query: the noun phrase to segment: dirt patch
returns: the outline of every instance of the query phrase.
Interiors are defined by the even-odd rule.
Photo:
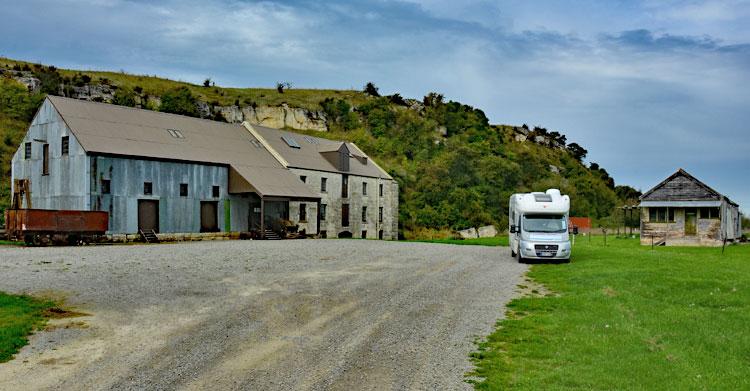
[[[68,310],[63,308],[57,307],[53,307],[48,309],[43,312],[43,316],[47,318],[54,319],[58,319],[78,317],[87,316],[92,316],[89,314],[72,310]]]
[[[517,290],[518,296],[523,297],[539,297],[560,296],[558,294],[548,289],[548,288],[525,275],[524,276],[523,283],[517,285]]]

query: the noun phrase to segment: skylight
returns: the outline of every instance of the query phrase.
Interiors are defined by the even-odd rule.
[[[173,137],[182,139],[185,138],[183,134],[182,134],[180,130],[172,129],[166,129],[169,134]]]
[[[301,147],[298,143],[294,137],[288,136],[282,136],[282,138],[286,143],[289,147],[294,148],[300,149]]]

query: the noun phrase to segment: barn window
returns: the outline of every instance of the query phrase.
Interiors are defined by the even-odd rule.
[[[367,208],[368,207],[364,206],[362,208],[362,214],[361,219],[363,223],[366,223],[367,221]]]
[[[25,142],[24,158],[27,159],[31,159],[32,151],[32,144],[31,142],[27,142],[26,144]]]
[[[188,184],[186,183],[181,183],[179,188],[180,196],[183,197],[187,197],[188,195]]]
[[[69,153],[69,136],[62,136],[61,143],[61,155],[68,155]]]
[[[327,178],[323,177],[322,179],[321,177],[321,192],[327,192]]]
[[[378,220],[381,224],[383,221],[383,207],[379,207],[379,213]]]
[[[384,186],[385,185],[381,184],[379,186],[379,196],[382,197],[383,197],[384,193]]]
[[[327,208],[327,204],[321,204],[320,207],[320,219],[321,221],[325,221],[326,220]]]
[[[143,190],[143,194],[146,195],[152,195],[152,182],[144,182]]]
[[[299,221],[302,222],[306,221],[307,219],[307,208],[305,203],[301,203],[299,207]]]
[[[367,194],[367,184],[368,183],[364,182],[362,184],[362,192],[365,197]]]
[[[342,217],[342,227],[348,227],[349,225],[349,204],[342,204],[341,219]]]
[[[42,171],[42,175],[49,175],[49,144],[43,144],[43,160]]]
[[[703,219],[719,219],[719,208],[715,208],[705,207],[704,208],[700,208],[700,218]]]
[[[220,186],[213,186],[212,189],[212,194],[213,198],[219,198],[220,196]]]
[[[342,180],[341,197],[344,198],[348,198],[348,175],[342,175]]]
[[[110,194],[111,192],[111,183],[109,179],[102,179],[101,182],[101,193],[104,194]]]

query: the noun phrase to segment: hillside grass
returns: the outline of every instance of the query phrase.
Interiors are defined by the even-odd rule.
[[[28,336],[45,325],[47,319],[45,315],[47,311],[55,306],[54,302],[50,300],[36,298],[25,295],[13,295],[0,292],[0,363],[8,361],[24,346],[28,343]]]
[[[472,357],[477,367],[472,376],[480,376],[474,387],[481,390],[510,389],[534,390],[545,389],[750,389],[750,383],[750,263],[750,245],[728,246],[722,256],[721,248],[641,247],[637,239],[609,239],[605,248],[602,238],[595,236],[591,242],[579,240],[574,248],[571,264],[535,264],[527,275],[535,282],[543,285],[553,293],[518,298],[509,304],[507,319],[499,322],[497,330],[479,345]]]

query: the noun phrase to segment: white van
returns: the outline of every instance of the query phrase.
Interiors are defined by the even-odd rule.
[[[559,189],[550,189],[543,193],[538,192],[515,194],[510,197],[509,208],[509,233],[511,254],[518,257],[519,262],[529,259],[561,260],[567,263],[570,259],[571,248],[568,230],[568,220],[570,205],[569,195],[561,195]]]

